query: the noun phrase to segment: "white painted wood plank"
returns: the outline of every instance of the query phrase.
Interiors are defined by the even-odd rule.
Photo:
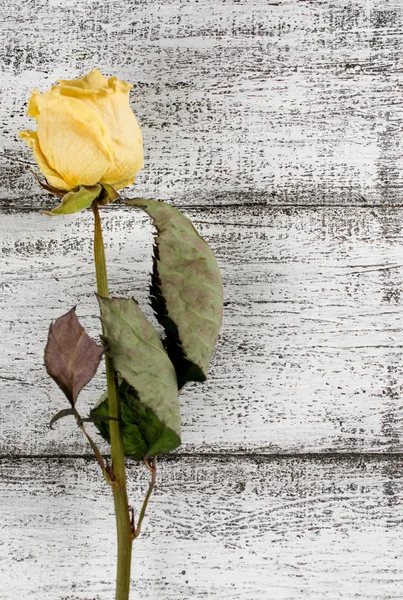
[[[2,0],[0,63],[0,114],[3,148],[0,158],[0,194],[4,204],[37,205],[44,200],[36,183],[24,168],[33,161],[23,142],[15,137],[19,129],[33,126],[23,112],[31,88],[45,89],[59,77],[75,77],[97,66],[108,75],[115,74],[134,83],[135,108],[144,133],[146,166],[130,194],[174,199],[181,204],[251,202],[317,204],[401,203],[403,169],[402,152],[402,47],[403,5],[401,0],[277,0],[218,1],[158,0],[119,0],[100,2],[93,0],[15,0],[10,4]]]
[[[151,501],[142,536],[134,543],[133,599],[168,600],[215,598],[222,600],[295,600],[400,599],[402,595],[401,557],[403,552],[403,531],[402,460],[396,458],[314,459],[286,458],[269,460],[225,459],[214,458],[170,460],[160,464],[158,488]],[[2,461],[0,465],[0,521],[1,525],[0,566],[0,595],[3,600],[56,600],[108,600],[112,599],[115,563],[114,517],[111,494],[92,461],[47,459],[49,460]],[[136,508],[140,505],[148,477],[141,466],[130,466],[129,471],[129,495]]]
[[[336,451],[402,451],[403,436],[401,400],[402,388],[402,297],[403,260],[402,209],[282,209],[229,207],[186,211],[215,250],[222,269],[226,302],[224,323],[208,383],[186,387],[181,398],[184,451],[212,452],[216,451],[305,452]],[[87,453],[87,446],[73,423],[67,420],[48,431],[46,423],[65,404],[62,395],[47,376],[41,363],[49,322],[78,304],[78,314],[95,339],[99,334],[91,244],[91,214],[62,218],[48,218],[36,213],[3,215],[0,225],[1,341],[0,382],[2,386],[0,452],[4,454]],[[119,208],[103,211],[103,215],[112,293],[123,296],[135,295],[148,316],[153,317],[147,302],[152,238],[150,222],[137,211]],[[100,373],[82,394],[83,414],[103,391],[104,380]]]

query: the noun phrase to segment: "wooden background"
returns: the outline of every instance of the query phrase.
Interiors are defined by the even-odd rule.
[[[55,201],[41,191],[27,170],[34,160],[16,132],[32,125],[25,114],[27,97],[34,87],[44,90],[58,78],[78,77],[94,67],[134,83],[132,101],[144,134],[146,166],[126,196],[156,197],[177,205],[190,217],[214,249],[222,269],[226,296],[224,322],[208,383],[188,386],[182,395],[183,447],[159,463],[159,479],[142,535],[134,544],[133,600],[337,600],[385,600],[402,598],[403,334],[403,164],[401,147],[403,115],[403,4],[401,0],[12,0],[0,0],[0,119],[2,134],[0,161],[1,234],[0,485],[0,599],[5,600],[109,600],[113,598],[115,559],[113,503],[81,434],[68,418],[49,431],[47,422],[66,402],[45,374],[42,357],[49,322],[77,304],[79,316],[95,338],[99,332],[91,251],[91,214],[49,219],[38,212]],[[147,300],[152,232],[148,219],[133,210],[115,207],[103,211],[112,292],[136,297],[149,317],[153,316]],[[141,466],[129,464],[130,501],[139,508],[149,478]],[[101,372],[81,395],[83,414],[104,389]]]

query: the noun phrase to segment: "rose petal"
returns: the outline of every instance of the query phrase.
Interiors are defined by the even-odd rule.
[[[83,78],[74,80],[60,80],[60,92],[62,96],[68,96],[82,99],[87,105],[91,106],[99,112],[111,136],[111,148],[113,155],[113,160],[100,181],[111,185],[117,190],[133,183],[134,178],[144,165],[142,135],[138,124],[129,102],[129,90],[133,86],[114,77],[106,79],[96,68]]]
[[[62,190],[70,190],[69,186],[55,170],[51,169],[44,156],[40,147],[37,133],[33,131],[19,131],[19,136],[26,141],[27,145],[33,149],[33,153],[40,170],[50,184],[55,187]]]
[[[68,96],[50,97],[43,94],[36,98],[39,111],[38,122],[38,138],[41,149],[50,167],[59,173],[63,174],[63,178],[71,189],[81,185],[93,185],[99,182],[113,160],[111,149],[111,137],[99,113],[80,100]]]

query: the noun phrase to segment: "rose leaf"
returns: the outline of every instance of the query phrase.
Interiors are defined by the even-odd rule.
[[[112,360],[114,368],[122,380],[119,388],[121,415],[121,420],[125,454],[137,459],[158,454],[166,453],[180,445],[180,419],[177,380],[174,367],[167,354],[156,330],[142,313],[135,300],[119,298],[108,299],[99,297],[104,334],[108,354]],[[91,413],[92,417],[108,415],[108,398],[104,395]],[[109,441],[109,422],[95,419],[95,423],[103,437]]]
[[[129,205],[142,208],[152,219],[157,231],[154,248],[154,263],[151,288],[151,302],[158,320],[165,330],[167,351],[175,367],[180,388],[188,381],[204,381],[207,377],[209,365],[221,326],[223,309],[223,289],[221,276],[217,261],[210,247],[196,230],[190,220],[179,211],[166,203],[153,200],[133,199],[125,202]]]
[[[58,319],[50,325],[47,344],[45,350],[45,366],[48,373],[64,393],[72,406],[74,407],[79,393],[92,378],[95,374],[102,356],[104,349],[91,339],[80,324],[73,307],[69,312]]]

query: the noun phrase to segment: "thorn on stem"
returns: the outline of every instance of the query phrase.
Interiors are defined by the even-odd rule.
[[[113,482],[115,481],[115,477],[114,472],[112,467],[109,463],[107,459],[105,460],[106,464],[106,465],[105,469],[108,476],[111,481]]]
[[[135,523],[134,509],[130,504],[129,506],[130,518],[131,528],[132,536],[135,532],[136,528]]]
[[[157,472],[156,471],[156,457],[153,457],[152,462],[152,464],[150,464],[148,457],[144,457],[144,463],[148,470],[149,470],[153,473]]]

